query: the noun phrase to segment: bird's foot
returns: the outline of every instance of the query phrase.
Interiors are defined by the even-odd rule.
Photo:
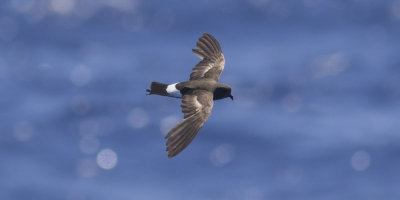
[[[149,92],[145,94],[147,95],[151,95],[151,90],[150,89],[146,89],[146,92]]]

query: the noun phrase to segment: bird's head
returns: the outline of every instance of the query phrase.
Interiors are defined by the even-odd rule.
[[[214,100],[217,100],[229,97],[230,98],[233,100],[233,97],[231,93],[232,90],[230,86],[223,84],[219,84],[217,88],[215,89],[214,94]]]

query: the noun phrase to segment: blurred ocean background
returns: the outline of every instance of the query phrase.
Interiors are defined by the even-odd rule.
[[[400,196],[400,0],[207,0],[203,1],[153,0],[2,0],[0,7],[0,200],[145,200],[150,199],[177,200],[287,200],[291,199],[316,200],[373,200],[377,199],[398,200]],[[175,158],[167,159],[164,134],[182,118],[179,99],[144,95],[152,80],[169,83],[188,80],[191,70],[199,60],[191,51],[203,31],[212,34],[219,40],[226,58],[226,66],[220,81],[232,86],[235,100],[226,99],[215,102],[212,115],[190,146]]]

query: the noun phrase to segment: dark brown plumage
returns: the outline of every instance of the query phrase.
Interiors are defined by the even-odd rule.
[[[167,145],[168,157],[171,158],[178,154],[189,145],[207,120],[211,112],[213,105],[213,100],[224,99],[222,98],[230,97],[233,101],[233,97],[231,94],[231,87],[225,84],[221,84],[217,82],[224,68],[225,62],[224,56],[221,48],[217,40],[209,34],[205,33],[201,36],[196,44],[198,49],[191,50],[202,59],[192,70],[189,81],[169,85],[152,81],[151,89],[148,89],[149,94],[155,94],[165,96],[169,96],[178,98],[182,98],[181,106],[184,117],[182,121],[181,121],[171,129],[165,137],[168,140],[166,144]]]

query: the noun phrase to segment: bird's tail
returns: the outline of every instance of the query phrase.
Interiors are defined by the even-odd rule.
[[[149,92],[149,95],[154,94],[165,96],[169,95],[168,94],[167,89],[168,85],[166,84],[161,83],[157,82],[152,82],[151,85],[151,89],[148,89],[145,91]]]

